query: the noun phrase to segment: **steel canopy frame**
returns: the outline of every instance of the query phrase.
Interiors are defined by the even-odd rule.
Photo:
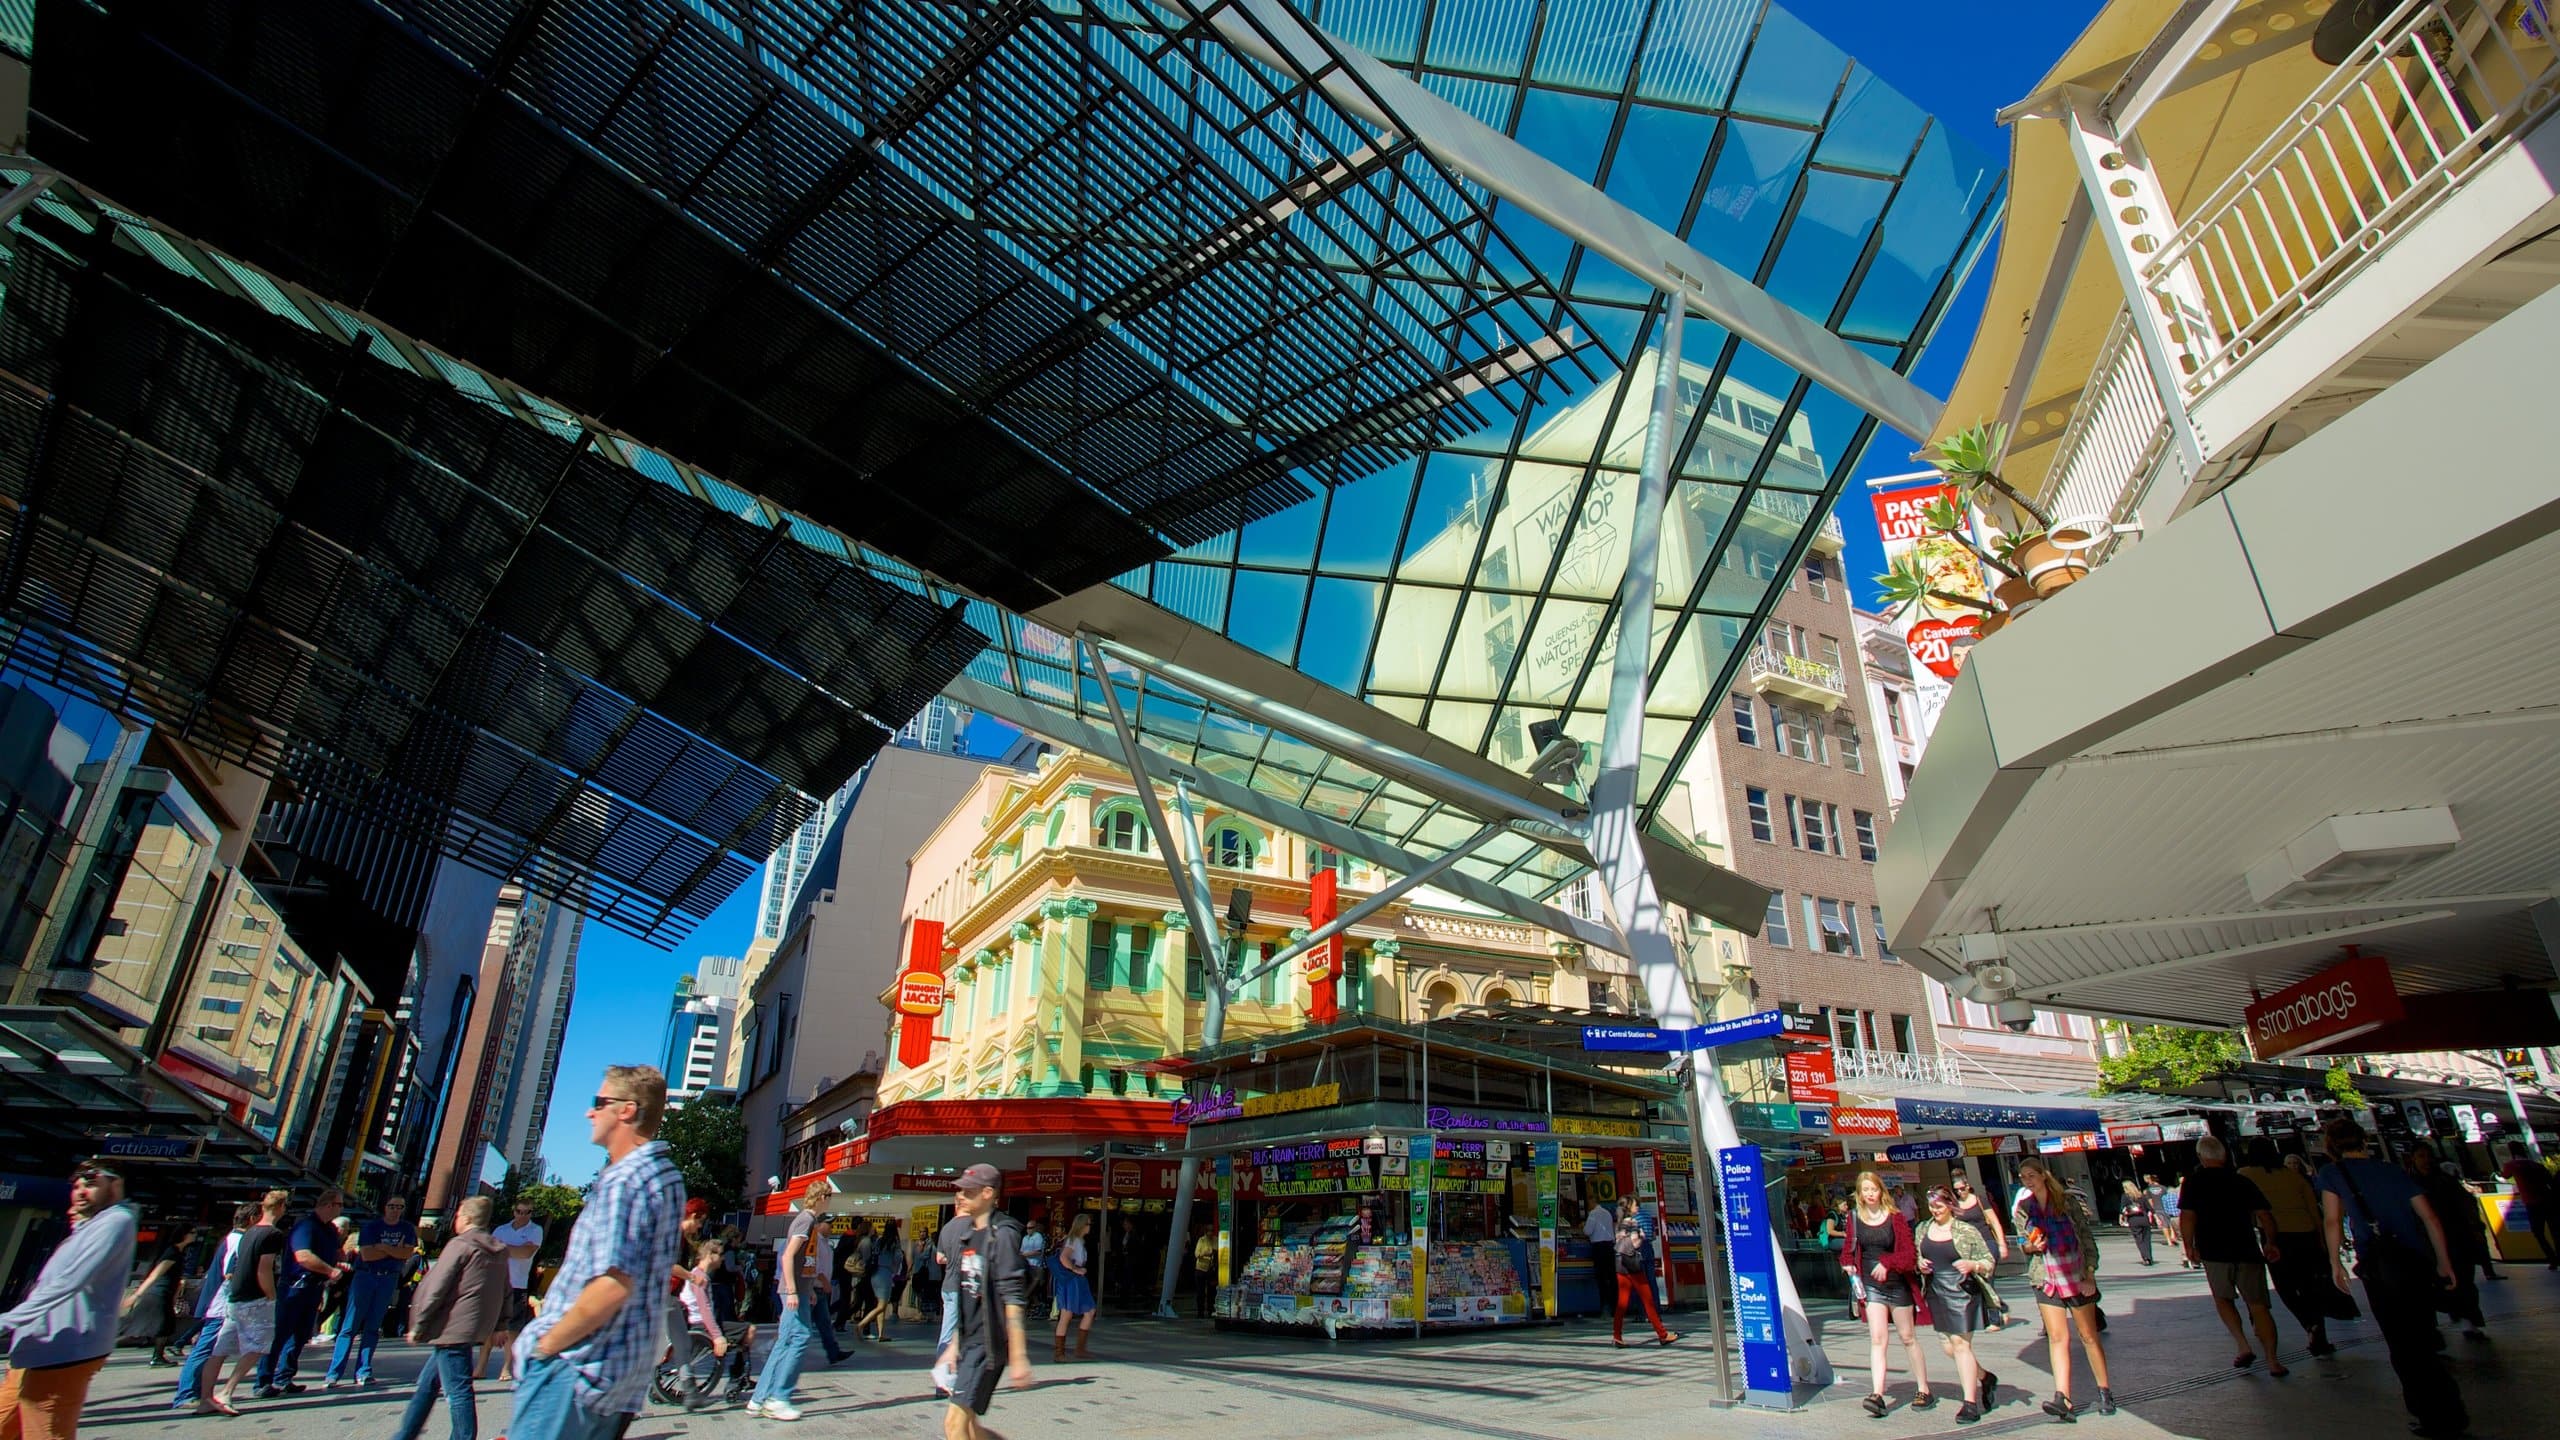
[[[1696,310],[1885,424],[1916,438],[1934,433],[1944,404],[1822,325],[1642,215],[1408,77],[1271,0],[1166,0],[1170,5],[1205,21],[1236,50],[1306,77],[1342,110],[1415,140],[1430,157],[1666,293],[1679,295]]]

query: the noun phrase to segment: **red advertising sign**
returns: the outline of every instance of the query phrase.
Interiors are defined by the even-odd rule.
[[[943,989],[941,973],[944,930],[942,921],[919,918],[911,923],[907,964],[899,979],[897,1008],[901,1013],[898,1035],[898,1057],[900,1064],[911,1068],[931,1063],[935,1021],[940,1012]]]
[[[898,1191],[950,1192],[957,1189],[958,1177],[927,1174],[900,1174],[892,1177],[892,1189]]]
[[[1834,1054],[1828,1045],[1788,1052],[1784,1057],[1785,1075],[1789,1098],[1795,1102],[1823,1105],[1836,1105],[1837,1098]]]
[[[2265,1063],[2363,1034],[2403,1018],[2403,1007],[2385,957],[2357,954],[2311,977],[2248,1006],[2243,1012],[2246,1034],[2253,1056]]]
[[[1310,981],[1310,1023],[1320,1026],[1334,1023],[1338,1017],[1337,988],[1344,952],[1344,940],[1338,934],[1310,953],[1305,971]],[[1310,885],[1310,903],[1306,913],[1311,928],[1319,927],[1338,916],[1337,871],[1329,869],[1316,872]]]
[[[2108,1138],[2114,1146],[2126,1146],[2149,1143],[2159,1143],[2162,1139],[2161,1127],[2155,1123],[2111,1123],[2104,1127]]]
[[[1940,500],[1956,501],[1957,495],[1953,484],[1942,484],[1877,492],[1872,499],[1881,541],[1888,548],[1896,544],[1913,544],[1935,533],[1922,517],[1927,509]]]
[[[1031,1186],[1037,1193],[1054,1194],[1064,1191],[1067,1187],[1069,1176],[1068,1162],[1063,1158],[1034,1159],[1031,1166]]]
[[[1838,1106],[1832,1110],[1832,1129],[1835,1134],[1871,1137],[1898,1137],[1901,1133],[1898,1114],[1894,1109]]]
[[[1967,616],[1951,620],[1931,618],[1918,620],[1911,625],[1906,640],[1913,660],[1941,678],[1952,680],[1959,676],[1967,646],[1979,638],[1980,620]]]

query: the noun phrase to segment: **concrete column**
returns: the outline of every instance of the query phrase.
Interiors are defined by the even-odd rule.
[[[1060,1087],[1064,1093],[1081,1094],[1082,1057],[1088,997],[1082,966],[1090,945],[1090,920],[1098,908],[1096,902],[1082,897],[1069,896],[1050,898],[1041,906],[1043,968],[1053,968],[1060,980],[1059,999],[1054,1035],[1056,1061],[1060,1070]]]
[[[1164,983],[1160,996],[1160,1018],[1168,1054],[1179,1054],[1191,1048],[1196,1037],[1189,1018],[1188,970],[1189,966],[1189,919],[1181,910],[1165,912],[1161,918],[1161,961]]]
[[[1404,1018],[1408,979],[1400,957],[1401,941],[1392,938],[1371,942],[1368,947],[1369,963],[1370,1013],[1400,1020]]]
[[[1062,845],[1093,847],[1099,844],[1092,826],[1094,787],[1084,782],[1070,782],[1063,790],[1059,804],[1065,808],[1068,817],[1060,838]]]

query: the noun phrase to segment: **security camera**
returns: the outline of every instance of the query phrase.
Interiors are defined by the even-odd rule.
[[[2011,997],[1997,1002],[1996,1013],[1999,1022],[2011,1032],[2024,1033],[2032,1029],[2036,1019],[2035,1007],[2027,999]]]
[[[769,1175],[766,1179],[767,1190],[778,1190],[782,1183],[779,1176]]]

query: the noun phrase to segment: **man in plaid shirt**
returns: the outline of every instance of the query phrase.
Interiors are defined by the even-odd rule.
[[[514,1350],[518,1380],[507,1434],[511,1440],[611,1440],[627,1418],[640,1412],[663,1345],[661,1286],[678,1252],[686,1190],[664,1144],[655,1139],[665,1110],[666,1086],[662,1072],[646,1066],[609,1066],[589,1111],[592,1138],[607,1152],[608,1163],[591,1187],[539,1316],[521,1333]]]

